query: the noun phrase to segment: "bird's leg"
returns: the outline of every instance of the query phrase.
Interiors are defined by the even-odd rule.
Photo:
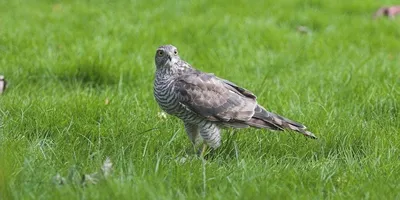
[[[209,123],[204,124],[200,125],[200,134],[203,139],[203,147],[201,150],[200,156],[203,158],[221,145],[221,140],[220,131],[219,127],[215,124]]]
[[[198,126],[194,124],[188,123],[185,122],[184,124],[186,132],[191,142],[190,148],[191,152],[190,150],[191,153],[195,153],[199,143],[200,143],[201,139],[200,135],[199,134],[199,128]]]
[[[208,147],[206,143],[207,142],[203,142],[203,144],[201,148],[199,153],[201,154],[199,154],[200,158],[204,158],[204,157],[206,154]]]

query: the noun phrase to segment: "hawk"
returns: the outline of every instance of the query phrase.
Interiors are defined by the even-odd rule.
[[[314,134],[306,130],[306,126],[268,111],[258,104],[256,97],[252,92],[229,81],[218,77],[213,74],[200,71],[196,69],[179,57],[177,48],[171,45],[165,45],[158,48],[155,55],[155,62],[156,68],[154,86],[154,95],[157,102],[163,111],[169,114],[177,117],[183,121],[186,133],[193,144],[195,144],[202,139],[209,146],[213,149],[218,148],[221,144],[220,129],[229,127],[238,128],[245,128],[250,127],[268,129],[281,131],[285,129],[296,131],[308,137],[316,139]]]

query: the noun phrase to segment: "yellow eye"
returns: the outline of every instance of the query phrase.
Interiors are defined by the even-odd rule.
[[[159,55],[157,56],[163,56],[163,51],[159,50],[157,54]]]
[[[176,49],[174,51],[174,55],[177,55],[178,53]]]

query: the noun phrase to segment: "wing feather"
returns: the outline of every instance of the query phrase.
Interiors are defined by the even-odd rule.
[[[230,82],[219,78],[213,75],[197,71],[193,73],[183,75],[178,78],[174,86],[175,91],[179,96],[181,103],[196,113],[211,120],[216,121],[230,122],[237,121],[248,121],[254,114],[254,110],[257,105],[255,96],[247,90],[241,88]]]
[[[250,91],[244,88],[240,87],[233,83],[227,80],[219,78],[220,80],[224,82],[226,87],[232,91],[233,91],[241,95],[245,95],[244,96],[254,99],[255,101],[257,97]]]

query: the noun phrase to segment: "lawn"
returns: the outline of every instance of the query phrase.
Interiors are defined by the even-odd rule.
[[[0,98],[0,199],[400,199],[400,19],[379,18],[373,21],[371,16],[380,6],[393,4],[397,1],[354,0],[326,1],[309,0],[253,1],[127,1],[12,1],[0,0],[0,72],[8,81],[8,88]],[[190,143],[179,120],[173,117],[163,117],[153,95],[154,57],[157,47],[164,44],[172,44],[178,47],[181,57],[200,70],[214,73],[254,92],[258,97],[258,101],[269,110],[303,123],[318,136],[319,140],[311,140],[292,132],[276,132],[254,129],[224,130],[222,147],[210,158],[204,161],[189,151]],[[112,164],[108,176],[101,167],[109,169],[110,163],[103,164],[108,157]]]

